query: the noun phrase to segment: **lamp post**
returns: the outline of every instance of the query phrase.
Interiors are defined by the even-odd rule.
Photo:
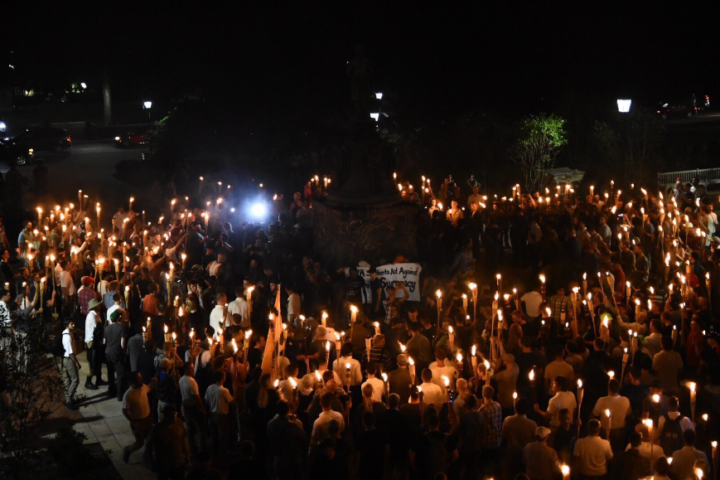
[[[144,101],[143,104],[143,108],[147,110],[148,112],[148,125],[152,124],[151,123],[151,115],[152,101]]]
[[[631,108],[632,103],[632,99],[617,99],[617,105],[619,114],[620,113],[629,113]]]

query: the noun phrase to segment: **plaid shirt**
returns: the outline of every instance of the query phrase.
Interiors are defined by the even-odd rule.
[[[502,430],[502,407],[498,402],[492,401],[491,403],[487,403],[481,407],[480,411],[484,420],[485,428],[481,440],[482,447],[486,449],[493,449],[500,448],[502,440],[501,434]]]
[[[397,304],[397,300],[388,300],[382,301],[385,309],[385,323],[389,325],[392,319],[399,317],[399,312]]]
[[[88,315],[88,305],[90,301],[94,298],[99,299],[99,294],[89,287],[82,287],[78,292],[78,301],[82,315]]]
[[[569,321],[569,313],[572,309],[572,305],[570,297],[566,296],[561,296],[555,295],[548,299],[548,305],[551,309],[553,318],[558,325],[562,323],[561,316],[562,312],[566,312],[566,321]]]

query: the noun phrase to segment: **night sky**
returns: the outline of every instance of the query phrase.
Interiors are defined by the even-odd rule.
[[[405,108],[443,113],[466,107],[514,106],[569,91],[586,96],[628,96],[654,103],[663,97],[715,91],[720,72],[714,12],[678,7],[673,11],[639,6],[614,7],[602,2],[574,2],[549,8],[548,3],[482,2],[457,7],[454,2],[423,2],[330,2],[326,3],[288,2],[284,8],[266,6],[267,2],[83,2],[83,6],[66,2],[14,2],[3,15],[2,46],[13,50],[18,82],[51,87],[81,80],[97,84],[106,67],[111,75],[115,100],[135,100],[146,95],[173,97],[192,91],[202,95],[232,95],[252,108],[278,111],[328,108],[349,102],[349,81],[345,75],[345,63],[352,58],[355,45],[363,45],[375,68],[374,89],[384,91]]]

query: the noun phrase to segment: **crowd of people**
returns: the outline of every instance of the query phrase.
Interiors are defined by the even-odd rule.
[[[418,258],[395,258],[422,265],[421,301],[412,301],[404,283],[387,283],[374,268],[385,259],[358,259],[358,265],[327,265],[312,250],[312,202],[323,201],[327,184],[311,181],[287,206],[281,196],[273,201],[271,224],[238,223],[228,203],[200,183],[200,202],[173,200],[157,222],[124,205],[113,215],[111,229],[101,229],[100,208],[79,195],[78,205],[37,208],[38,222],[28,221],[14,246],[2,235],[0,321],[6,353],[19,335],[42,339],[55,329],[55,338],[42,343],[61,360],[67,409],[81,408],[84,400],[75,394],[81,380],[86,390],[106,389],[110,401],[119,401],[136,440],[122,451],[126,462],[144,448],[143,459],[160,478],[477,479],[481,478],[582,479],[590,478],[700,480],[715,474],[720,406],[720,331],[715,324],[720,303],[720,250],[712,199],[696,197],[690,184],[655,194],[638,187],[576,195],[577,186],[559,185],[523,195],[517,185],[509,196],[480,195],[480,185],[457,186],[449,177],[435,195],[424,177],[420,189],[400,181],[403,201],[418,203]]]

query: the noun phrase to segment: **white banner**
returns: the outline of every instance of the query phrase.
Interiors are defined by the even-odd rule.
[[[398,263],[396,264],[388,264],[376,267],[377,277],[381,280],[383,289],[385,293],[388,286],[395,285],[399,282],[403,282],[409,293],[409,301],[420,301],[420,282],[421,266],[416,263]],[[370,303],[371,297],[369,267],[357,267],[358,274],[365,282],[365,286],[363,290],[363,303]],[[403,298],[404,292],[398,291],[397,298]],[[350,274],[346,268],[346,275]]]

